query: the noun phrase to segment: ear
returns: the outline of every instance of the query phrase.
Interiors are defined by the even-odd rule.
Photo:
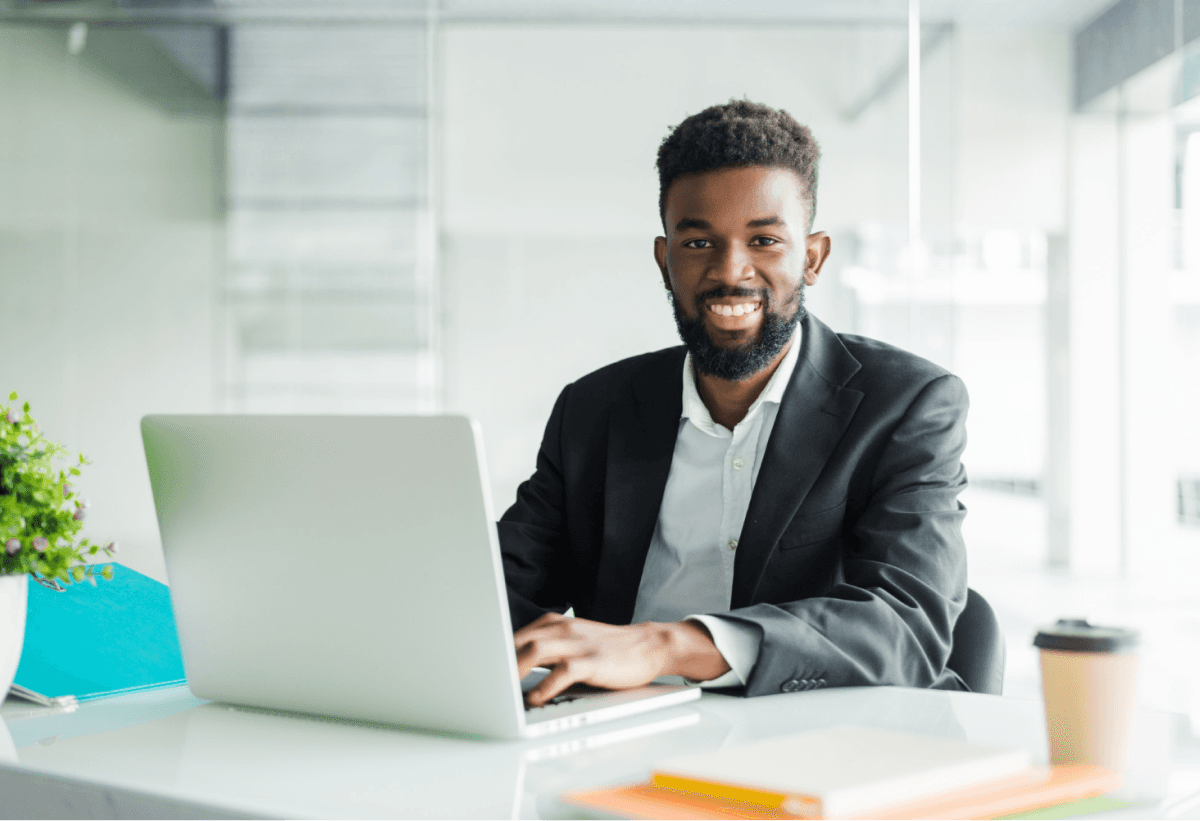
[[[816,232],[806,237],[806,270],[804,276],[805,285],[810,287],[816,284],[821,270],[831,251],[831,240],[826,232]]]
[[[654,245],[654,256],[656,263],[659,267],[663,282],[668,292],[672,292],[672,287],[668,271],[666,258],[667,254],[667,242],[665,237],[660,236],[655,238]]]

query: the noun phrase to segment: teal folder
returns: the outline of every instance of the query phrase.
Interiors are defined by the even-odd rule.
[[[31,578],[28,585],[28,606],[23,651],[15,677],[14,692],[25,690],[48,699],[71,697],[81,701],[154,688],[185,684],[185,676],[168,586],[114,562],[112,580],[98,579],[95,587],[86,582],[69,585],[63,592],[54,591]]]

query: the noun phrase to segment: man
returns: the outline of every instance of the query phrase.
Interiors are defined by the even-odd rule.
[[[812,233],[819,150],[809,131],[785,112],[736,100],[686,118],[659,149],[660,207],[665,235],[655,239],[654,254],[685,346],[629,358],[586,376],[562,390],[550,417],[533,475],[498,525],[520,674],[542,665],[552,671],[526,698],[539,706],[576,681],[614,689],[641,685],[661,675],[681,675],[709,686],[743,686],[746,696],[831,686],[883,684],[966,689],[947,666],[952,628],[966,600],[966,556],[960,530],[967,396],[961,381],[928,361],[874,340],[835,333],[804,310],[803,289],[816,283],[832,246],[825,232]]]

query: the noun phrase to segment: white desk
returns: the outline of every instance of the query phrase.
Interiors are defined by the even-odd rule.
[[[652,763],[679,753],[718,748],[779,734],[847,723],[1027,748],[1044,762],[1046,745],[1040,703],[989,696],[893,688],[835,689],[747,699],[707,695],[699,702],[534,742],[500,742],[450,738],[383,727],[242,709],[197,700],[183,687],[85,704],[74,713],[56,715],[9,700],[0,712],[0,814],[4,817],[403,817],[436,818],[579,817],[584,813],[557,801],[562,791],[645,779]],[[1142,713],[1138,719],[1124,796],[1139,803],[1105,817],[1152,817],[1200,788],[1200,747],[1182,716]]]

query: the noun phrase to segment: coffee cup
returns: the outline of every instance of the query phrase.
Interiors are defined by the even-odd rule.
[[[1037,632],[1034,643],[1039,650],[1051,764],[1093,763],[1119,772],[1126,763],[1136,688],[1138,633],[1127,629],[1092,625],[1083,619],[1064,619]]]

